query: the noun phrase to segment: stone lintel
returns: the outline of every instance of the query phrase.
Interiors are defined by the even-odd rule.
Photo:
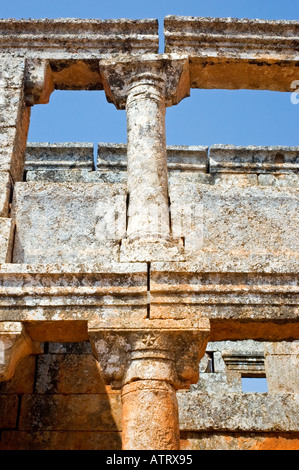
[[[276,270],[273,262],[273,272],[263,272],[262,266],[266,263],[259,263],[259,272],[252,272],[248,261],[247,272],[240,271],[237,262],[234,267],[232,258],[230,258],[230,266],[225,267],[223,263],[209,265],[209,272],[205,271],[205,263],[196,264],[180,263],[151,263],[150,299],[150,310],[151,318],[188,318],[188,315],[196,313],[211,320],[211,341],[247,339],[255,339],[272,341],[287,340],[295,340],[299,338],[298,308],[298,289],[296,285],[297,271],[289,272],[285,265],[286,272],[280,272],[283,262]]]
[[[27,144],[26,150],[25,171],[37,171],[68,170],[81,169],[90,171],[94,170],[94,166],[93,143],[79,143],[75,142],[65,143],[48,143],[31,143]]]
[[[34,352],[34,348],[31,340],[21,322],[0,322],[0,381],[6,381],[13,377],[16,367],[20,360]]]
[[[133,20],[129,19],[109,19],[105,20],[97,19],[58,18],[60,19],[0,19],[0,51],[6,53],[17,52],[32,58],[47,58],[59,56],[66,58],[74,58],[79,57],[91,58],[114,54],[132,54],[157,53],[159,45],[158,28],[158,21],[154,19]]]
[[[188,171],[206,173],[208,165],[208,146],[166,146],[167,160],[167,165],[168,171]],[[112,172],[127,170],[127,144],[99,143],[98,146],[98,157],[97,162],[98,170],[104,170]]]
[[[280,174],[287,173],[295,173],[299,172],[299,147],[275,146],[246,146],[246,147],[227,145],[212,145],[209,150],[209,163],[210,173],[257,173],[261,174],[268,173]]]
[[[190,59],[190,84],[191,88],[247,89],[266,89],[280,91],[293,91],[292,82],[298,79],[298,67],[299,21],[222,18],[215,18],[167,16],[164,21],[165,45],[165,52],[170,53],[180,52],[188,54]]]
[[[83,341],[88,339],[86,323],[98,320],[114,319],[129,328],[133,321],[145,319],[149,315],[152,320],[180,320],[183,324],[190,316],[209,319],[211,323],[211,341],[220,340],[255,339],[273,341],[299,339],[297,288],[295,284],[296,274],[286,272],[254,273],[238,272],[236,264],[234,272],[229,272],[228,267],[218,264],[219,274],[214,266],[205,265],[204,261],[201,265],[184,263],[151,263],[150,273],[145,263],[117,263],[105,266],[98,264],[79,265],[55,264],[50,265],[2,264],[0,272],[0,310],[3,321],[26,321],[26,327],[34,341]],[[148,290],[148,281],[150,285],[150,294]]]
[[[135,81],[146,84],[151,83],[158,87],[162,87],[162,96],[164,95],[166,106],[171,106],[177,104],[184,98],[188,96],[190,91],[189,82],[189,67],[188,56],[177,54],[169,54],[155,55],[149,54],[139,58],[131,58],[129,59],[120,57],[116,59],[108,60],[104,59],[99,63],[102,80],[108,102],[113,102],[118,109],[125,109],[128,95],[131,86]]]
[[[176,388],[189,388],[191,383],[196,383],[198,379],[198,367],[199,361],[204,354],[209,334],[209,320],[195,317],[183,321],[171,320],[155,320],[147,319],[132,321],[127,325],[116,320],[96,321],[90,322],[88,328],[89,336],[95,356],[101,367],[105,381],[115,388],[119,388],[136,380],[158,380],[168,382]]]

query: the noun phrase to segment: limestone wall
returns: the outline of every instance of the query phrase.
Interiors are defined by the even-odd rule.
[[[196,252],[202,256],[192,232],[197,223],[193,216],[200,217],[201,241],[206,250],[220,253],[238,246],[255,255],[271,251],[285,252],[296,245],[296,218],[298,214],[295,195],[298,184],[297,162],[298,148],[213,147],[167,147],[173,228],[180,237],[186,237],[185,244],[191,248],[197,264]],[[94,164],[92,144],[65,144],[27,144],[24,181],[15,184],[12,212],[16,230],[12,260],[14,264],[25,263],[94,262],[101,257],[111,264],[118,259],[120,242],[126,226],[126,145],[99,144],[98,159]],[[298,343],[245,340],[209,342],[199,366],[200,373],[198,383],[189,390],[178,392],[182,449],[297,449],[299,444],[298,427]],[[21,360],[14,377],[0,386],[1,432],[0,449],[121,449],[121,401],[119,392],[104,384],[98,364],[92,354],[90,343],[83,338],[77,343],[42,342],[35,354]],[[241,377],[267,377],[268,393],[246,393],[242,391]],[[220,229],[226,226],[235,228],[223,235]],[[156,278],[154,265],[152,287],[154,296]],[[152,315],[162,315],[152,305]],[[206,294],[199,302],[203,307],[207,300]],[[201,273],[201,284],[208,286]],[[253,232],[251,237],[248,232],[251,223]],[[195,204],[203,206],[198,212]]]
[[[299,333],[298,310],[298,187],[299,147],[166,146],[165,117],[166,107],[179,104],[195,88],[258,89],[293,91],[292,82],[298,79],[299,22],[169,16],[164,19],[165,53],[158,54],[158,22],[154,20],[0,20],[0,449],[122,449],[126,450],[229,449],[298,449],[298,347]],[[127,144],[87,143],[27,144],[31,106],[47,103],[53,90],[102,90],[115,108],[127,110]],[[242,388],[242,377],[266,377],[268,393],[245,393]]]

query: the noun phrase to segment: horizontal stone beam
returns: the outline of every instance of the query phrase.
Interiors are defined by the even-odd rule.
[[[211,327],[210,341],[214,341],[243,339],[276,340],[293,340],[299,338],[298,306],[298,289],[296,285],[296,273],[258,273],[226,272],[222,273],[206,272],[187,263],[152,263],[150,274],[146,263],[116,263],[109,266],[97,265],[48,265],[2,264],[0,272],[0,313],[2,321],[23,321],[33,341],[84,341],[88,339],[87,330],[87,322],[124,321],[130,325],[148,318],[159,321],[178,320],[182,325],[192,317],[210,319]]]
[[[91,171],[94,170],[94,166],[93,143],[77,143],[59,143],[55,144],[51,143],[31,143],[27,144],[25,158],[25,171],[44,170],[50,171],[55,170],[65,170],[82,169]]]
[[[164,21],[165,47],[165,52],[170,53],[178,52],[188,54],[190,62],[190,87],[195,88],[246,89],[265,89],[279,91],[293,91],[292,86],[293,81],[298,79],[298,72],[299,56],[298,52],[299,42],[299,21],[259,20],[227,18],[214,18],[167,16]]]
[[[299,339],[298,304],[298,292],[296,268],[291,273],[281,259],[280,266],[274,258],[271,272],[263,272],[262,266],[266,266],[265,261],[260,260],[259,272],[254,272],[251,263],[254,257],[247,257],[247,268],[242,272],[243,267],[241,258],[235,265],[231,256],[229,265],[225,266],[225,256],[217,261],[217,256],[212,263],[208,264],[208,256],[203,256],[202,263],[151,263],[150,293],[150,314],[152,318],[186,318],[195,312],[199,315],[209,319],[211,323],[210,341],[246,339],[270,340]],[[267,270],[270,269],[271,264],[269,256]]]
[[[223,431],[240,432],[288,432],[297,431],[299,423],[298,418],[298,413],[299,395],[293,394],[272,394],[250,393],[209,394],[197,392],[178,392],[177,396],[179,405],[180,427],[181,431],[208,431],[219,432]]]
[[[79,19],[62,18],[58,19],[0,19],[0,52],[7,53],[12,52],[34,58],[83,58],[92,58],[114,54],[132,54],[157,53],[159,40],[158,33],[158,21],[154,19],[133,20],[129,19]]]

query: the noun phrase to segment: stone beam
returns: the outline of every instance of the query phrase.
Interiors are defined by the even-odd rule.
[[[95,19],[59,18],[61,19],[0,19],[0,52],[9,53],[14,52],[28,58],[48,59],[52,57],[57,58],[69,59],[79,58],[92,59],[96,57],[122,54],[141,55],[148,53],[158,53],[159,42],[158,31],[158,21],[154,19],[133,20],[129,19],[109,19],[105,20]]]
[[[211,341],[247,339],[253,339],[274,341],[279,340],[299,340],[298,303],[298,294],[296,257],[291,255],[294,270],[289,271],[285,256],[277,257],[273,256],[271,270],[271,255],[266,260],[261,256],[239,257],[234,258],[230,254],[225,267],[225,256],[218,258],[213,253],[213,260],[205,253],[197,263],[152,263],[150,281],[150,318],[186,318],[195,312],[209,319],[211,323]],[[243,261],[247,263],[246,270],[242,265]],[[268,266],[264,270],[261,266]]]
[[[167,16],[164,21],[165,45],[165,52],[170,53],[180,52],[188,54],[190,62],[190,87],[195,88],[244,89],[264,89],[276,91],[293,91],[292,82],[298,79],[299,52],[299,22],[295,21],[223,18],[214,18]]]
[[[197,382],[199,370],[198,363],[204,353],[209,334],[209,321],[195,316],[191,317],[186,320],[152,320],[148,319],[132,321],[128,323],[108,320],[89,322],[89,335],[95,356],[99,363],[105,382],[115,388],[121,389],[122,395],[122,438],[124,450],[179,450],[179,430],[178,407],[176,397],[176,390],[183,388],[189,388],[190,384]]]
[[[55,342],[72,342],[88,340],[87,323],[96,319],[113,318],[130,323],[134,319],[146,318],[148,313],[147,284],[147,268],[146,264],[111,263],[107,265],[89,263],[88,265],[54,264],[50,265],[2,264],[0,271],[0,317],[2,321],[23,322],[32,340],[38,342],[50,341]]]
[[[103,90],[98,67],[99,58],[123,55],[132,57],[152,53],[158,53],[159,44],[158,29],[158,22],[154,19],[133,20],[127,19],[108,20],[92,19],[47,19],[29,20],[1,19],[0,24],[0,56],[23,57],[36,61],[49,61],[53,80],[56,89],[71,90],[92,89]]]
[[[218,265],[219,273],[215,272],[215,264],[205,271],[204,257],[198,265],[185,263],[151,263],[150,272],[146,263],[124,263],[76,265],[52,265],[2,264],[0,271],[0,313],[2,321],[23,321],[33,341],[84,341],[88,339],[87,322],[98,319],[113,318],[128,322],[148,318],[161,320],[188,319],[190,315],[208,318],[211,324],[211,340],[257,339],[270,341],[299,339],[298,308],[298,288],[296,284],[296,274],[227,272],[220,272],[224,265]]]

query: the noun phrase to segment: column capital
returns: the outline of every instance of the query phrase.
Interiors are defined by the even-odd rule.
[[[111,320],[89,323],[88,330],[94,354],[100,365],[104,380],[114,388],[121,388],[125,385],[138,380],[159,380],[169,383],[176,389],[185,389],[198,381],[199,367],[199,362],[205,350],[210,330],[209,320],[197,318],[190,318],[182,320],[176,320],[140,319],[127,325]]]
[[[0,382],[9,380],[13,377],[16,368],[20,360],[34,352],[34,345],[21,322],[0,322]]]
[[[51,93],[54,91],[54,84],[52,76],[52,72],[49,61],[44,59],[27,59],[26,63],[24,84],[25,86],[25,101],[27,106],[32,106],[36,104],[48,104]]]
[[[166,106],[171,106],[177,104],[184,98],[190,95],[189,64],[189,60],[187,55],[173,54],[163,54],[159,55],[147,54],[142,57],[111,59],[104,59],[99,62],[100,72],[106,96],[108,101],[114,103],[118,109],[125,109],[128,96],[131,89],[136,83],[155,86],[160,90],[164,97]]]

